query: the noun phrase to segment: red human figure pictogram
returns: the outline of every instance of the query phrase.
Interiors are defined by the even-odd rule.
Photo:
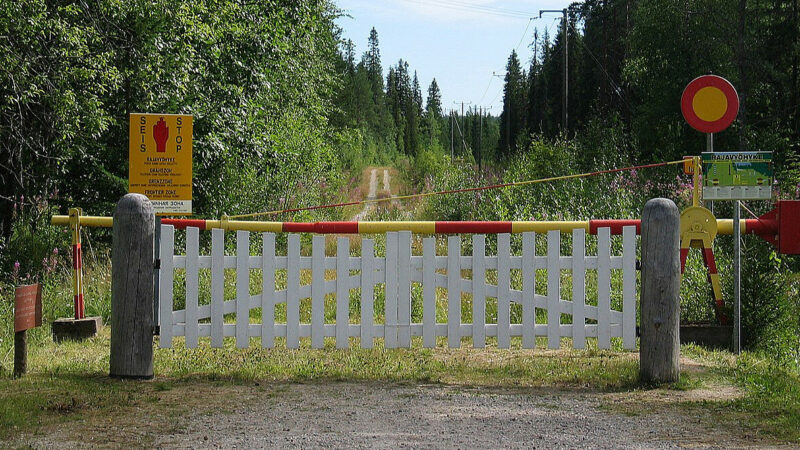
[[[163,118],[159,118],[161,119],[153,126],[153,136],[157,146],[157,153],[165,152],[166,143],[169,136],[169,129],[166,124]]]

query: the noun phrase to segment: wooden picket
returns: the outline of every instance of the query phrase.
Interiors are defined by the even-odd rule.
[[[262,348],[274,348],[276,338],[285,338],[286,348],[299,348],[303,338],[310,338],[311,348],[325,348],[325,337],[334,338],[336,348],[349,348],[352,337],[358,337],[362,348],[372,348],[375,339],[382,339],[385,348],[409,348],[417,335],[425,348],[436,347],[438,337],[447,337],[448,347],[460,348],[463,338],[471,338],[473,348],[486,347],[487,337],[496,338],[497,348],[510,348],[512,337],[521,337],[522,348],[536,347],[536,337],[546,337],[548,348],[561,348],[563,337],[570,337],[574,348],[585,349],[587,338],[595,338],[599,349],[611,348],[611,338],[622,338],[623,349],[636,348],[636,227],[623,228],[622,256],[613,256],[610,229],[598,230],[596,256],[587,256],[585,230],[573,230],[571,255],[562,255],[560,231],[547,232],[547,255],[536,255],[536,233],[522,233],[522,255],[512,255],[510,234],[497,235],[497,255],[486,255],[486,238],[482,235],[472,235],[472,255],[461,255],[462,237],[457,235],[447,237],[447,255],[436,255],[436,237],[422,238],[422,255],[413,255],[411,232],[387,232],[384,255],[376,255],[374,239],[362,239],[360,256],[350,256],[349,238],[337,238],[335,257],[325,256],[325,236],[313,236],[310,257],[300,255],[300,235],[288,234],[286,255],[275,255],[275,234],[263,232],[261,255],[250,256],[250,232],[236,232],[236,256],[225,256],[225,233],[219,229],[212,230],[211,255],[199,255],[199,229],[187,228],[185,255],[175,255],[175,231],[171,225],[162,225],[159,318],[161,347],[169,348],[175,336],[185,336],[186,347],[194,348],[208,336],[212,347],[222,347],[226,337],[233,337],[237,348],[247,348],[259,336]],[[185,269],[185,309],[174,310],[175,270]],[[622,271],[621,311],[612,309],[612,270]],[[447,290],[447,323],[436,322],[437,287]],[[412,283],[422,283],[421,317],[414,317],[412,305]],[[225,301],[225,269],[236,271],[234,298]],[[199,270],[210,269],[211,279],[209,298],[201,298]],[[325,298],[335,294],[335,322],[325,324]],[[305,298],[311,299],[311,322],[300,323],[300,303]],[[251,295],[251,270],[261,271],[261,294]],[[572,272],[570,300],[565,300],[561,271]],[[472,323],[464,322],[462,294],[470,294]],[[486,324],[487,306],[494,304],[486,299],[496,299],[496,322]],[[376,287],[383,285],[383,312],[376,307]],[[512,274],[517,269],[521,274],[521,291],[512,287]],[[285,321],[276,322],[276,305],[285,304]],[[536,270],[547,270],[546,284],[537,285]],[[278,291],[275,273],[285,274],[285,288]],[[513,304],[521,305],[521,319],[512,321]],[[587,287],[587,271],[596,272],[596,284]],[[301,284],[301,272],[311,270],[310,284]],[[351,316],[350,301],[358,303],[357,318]],[[496,284],[490,284],[489,272],[496,272]],[[326,272],[335,271],[335,279],[325,280]],[[562,316],[571,316],[571,323],[563,323]],[[587,292],[596,292],[597,298],[587,298]],[[461,278],[464,270],[472,274],[467,279]],[[261,308],[260,319],[251,310]],[[537,318],[537,310],[547,311]]]

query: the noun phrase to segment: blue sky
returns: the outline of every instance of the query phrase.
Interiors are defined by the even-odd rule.
[[[529,46],[536,28],[542,36],[546,28],[553,36],[562,15],[550,13],[538,20],[539,9],[562,9],[572,2],[565,0],[517,1],[483,0],[336,0],[337,5],[350,17],[342,17],[336,22],[343,28],[343,37],[353,40],[358,58],[365,51],[370,29],[374,26],[378,31],[383,68],[385,72],[401,58],[408,62],[412,71],[417,70],[425,99],[432,78],[436,78],[442,92],[443,108],[461,108],[460,101],[471,102],[466,108],[477,105],[493,108],[488,112],[497,116],[502,110],[502,78],[492,77],[493,72],[502,75],[512,49],[517,49],[524,66],[528,65],[533,53]]]

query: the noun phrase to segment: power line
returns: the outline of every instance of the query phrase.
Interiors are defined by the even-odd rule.
[[[607,71],[603,65],[585,44],[582,39],[575,39],[589,55],[595,62],[613,87],[615,92],[620,99],[627,105],[630,110],[632,107],[625,96],[623,96],[623,91],[621,87],[616,83]],[[570,24],[576,34],[580,34],[574,24]]]
[[[525,19],[530,18],[532,14],[527,12],[502,8],[491,7],[466,3],[453,0],[427,0],[423,2],[422,0],[401,0],[407,3],[415,3],[428,6],[432,5],[443,8],[480,13],[502,17],[510,18]]]
[[[609,169],[586,173],[566,175],[520,181],[484,186],[441,191],[412,194],[340,203],[262,212],[228,216],[228,219],[238,219],[298,212],[357,205],[362,205],[392,201],[401,201],[410,199],[441,195],[472,192],[552,182],[583,178],[635,170],[682,164],[684,160],[669,161],[619,168]]]
[[[524,32],[517,46],[516,47],[515,51],[518,51],[527,34],[528,28],[529,30],[530,25],[534,19],[535,18],[530,18],[528,22]]]
[[[490,87],[494,77],[493,75],[490,75],[489,83],[488,83],[486,88],[483,94],[478,103],[481,104],[483,101]]]

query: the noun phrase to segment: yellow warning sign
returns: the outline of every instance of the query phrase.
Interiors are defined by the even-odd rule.
[[[156,114],[141,114],[131,113],[130,118],[129,141],[129,192],[143,194],[151,200],[156,214],[165,215],[190,215],[192,211],[192,115]]]

